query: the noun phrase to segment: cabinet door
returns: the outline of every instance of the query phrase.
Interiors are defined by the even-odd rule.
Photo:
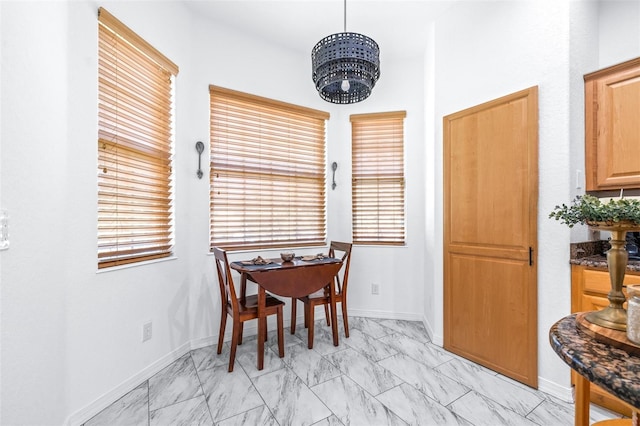
[[[640,188],[640,122],[637,115],[640,110],[640,58],[639,58],[585,76],[585,112],[586,184],[587,190],[599,190],[629,188]]]

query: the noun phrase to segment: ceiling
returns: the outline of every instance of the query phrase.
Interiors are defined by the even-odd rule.
[[[312,47],[322,38],[333,33],[344,32],[344,0],[183,0],[186,6],[195,13],[226,26],[237,28],[244,32],[281,46],[310,54]],[[428,23],[459,0],[348,0],[346,4],[346,32],[358,32],[373,38],[380,46],[381,56],[411,56],[423,51],[426,46],[428,30]]]

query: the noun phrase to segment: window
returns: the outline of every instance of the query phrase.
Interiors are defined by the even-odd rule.
[[[99,11],[98,125],[98,267],[103,268],[171,256],[173,243],[172,172],[172,94],[173,78],[178,72],[178,67],[101,7]]]
[[[325,245],[326,236],[325,121],[330,117],[327,113],[210,85],[211,114],[210,157],[210,245],[228,248],[266,248]]]
[[[403,123],[406,111],[384,113],[352,115],[352,206],[353,240],[354,244],[372,244],[403,245],[405,241],[405,213],[404,198],[405,188],[404,165]]]

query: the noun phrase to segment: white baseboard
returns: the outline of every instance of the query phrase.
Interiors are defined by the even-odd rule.
[[[435,333],[432,326],[431,325],[427,319],[425,315],[421,319],[426,329],[432,344],[436,345],[440,347],[443,347],[443,336]]]
[[[104,394],[85,407],[71,414],[65,421],[65,425],[73,426],[80,425],[87,421],[126,394],[181,357],[189,351],[191,347],[191,342],[186,342],[137,373],[114,388]]]
[[[440,347],[444,347],[444,340],[442,335],[434,334],[431,340],[433,344],[438,346]]]
[[[193,350],[203,348],[208,346],[217,345],[217,336],[207,336],[209,337],[199,338],[191,341],[190,349]],[[225,336],[226,338],[226,333]]]
[[[574,401],[572,389],[570,386],[568,387],[560,385],[554,382],[548,380],[538,376],[538,390],[548,394],[561,400],[565,402],[573,403]]]
[[[349,316],[360,317],[366,317],[384,319],[394,319],[414,321],[422,321],[422,317],[420,314],[412,313],[395,312],[389,311],[367,310],[363,310],[348,308]]]

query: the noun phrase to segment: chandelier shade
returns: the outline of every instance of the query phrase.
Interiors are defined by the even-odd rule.
[[[344,0],[344,31],[324,37],[313,48],[311,53],[312,65],[312,79],[321,98],[331,103],[342,104],[356,103],[365,100],[371,93],[380,75],[379,46],[373,39],[362,34],[346,31],[346,0]]]

